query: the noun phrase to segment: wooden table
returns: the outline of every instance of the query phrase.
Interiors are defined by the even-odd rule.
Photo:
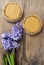
[[[23,20],[25,16],[33,14],[38,15],[41,19],[43,23],[43,29],[41,33],[35,36],[28,36],[25,32],[24,30],[22,41],[21,39],[20,44],[21,44],[19,48],[18,50],[17,48],[16,56],[17,64],[20,65],[44,65],[44,0],[9,0],[10,1],[14,1],[19,3],[22,7],[24,11],[23,18],[22,18]],[[12,25],[14,25],[14,24],[7,22],[3,17],[2,10],[3,12],[3,7],[4,3],[8,2],[8,0],[4,0],[0,0],[0,34],[2,34],[4,32],[11,32]],[[3,48],[1,42],[1,38],[0,40],[0,65],[2,65],[2,59],[1,61],[3,53]],[[22,20],[22,22],[23,22],[23,21]]]

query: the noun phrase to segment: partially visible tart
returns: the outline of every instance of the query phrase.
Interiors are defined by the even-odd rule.
[[[23,28],[24,26],[25,31],[31,35],[32,35],[36,34],[40,32],[42,28],[42,23],[40,19],[36,16],[32,15],[33,16],[28,16],[24,19],[24,23]]]
[[[20,19],[22,16],[22,10],[20,6],[19,7],[18,3],[14,2],[9,2],[11,3],[7,3],[4,8],[4,15],[8,21],[15,22],[19,20],[20,20]]]

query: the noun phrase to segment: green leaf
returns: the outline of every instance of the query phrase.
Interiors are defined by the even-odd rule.
[[[9,65],[12,65],[8,54],[6,54],[6,57],[8,61]]]
[[[15,59],[14,61],[15,58],[13,53],[11,53],[10,56],[11,64],[14,65],[15,65]]]

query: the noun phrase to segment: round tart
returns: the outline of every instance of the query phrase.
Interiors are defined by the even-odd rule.
[[[13,2],[9,3],[7,3],[4,8],[4,15],[8,21],[15,22],[20,20],[22,16],[22,10],[20,6],[17,4],[19,3]]]
[[[40,32],[42,28],[42,23],[40,19],[36,16],[32,15],[33,16],[28,16],[24,19],[24,23],[23,26],[26,32],[30,34],[30,35],[34,35]]]

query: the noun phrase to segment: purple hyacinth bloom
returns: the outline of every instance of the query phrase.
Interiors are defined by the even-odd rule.
[[[10,44],[6,41],[8,40],[2,39],[2,44],[4,48],[4,50],[8,50],[10,48]]]
[[[10,33],[5,32],[5,34],[4,32],[1,36],[1,38],[6,38],[6,39],[10,37]]]
[[[20,44],[18,44],[15,40],[12,44],[14,48],[18,48]]]
[[[18,48],[19,46],[19,44],[15,41],[11,41],[9,38],[8,40],[2,39],[2,44],[4,48],[4,50],[11,50],[13,48]]]
[[[19,46],[19,44],[14,40],[12,40],[14,39],[10,37],[12,36],[6,36],[6,34],[3,35],[2,33],[2,41],[1,39],[4,50],[10,50],[14,48],[18,48]]]
[[[23,31],[21,23],[19,22],[15,24],[12,28],[12,38],[17,41],[18,40],[22,37],[22,29]]]
[[[22,24],[18,22],[18,23],[15,24],[12,28],[12,34],[6,32],[1,35],[2,40],[2,44],[4,48],[4,50],[11,50],[13,48],[18,48],[19,46],[19,44],[15,41],[19,41],[17,40],[21,39],[22,35],[22,30],[23,30],[21,25]]]

